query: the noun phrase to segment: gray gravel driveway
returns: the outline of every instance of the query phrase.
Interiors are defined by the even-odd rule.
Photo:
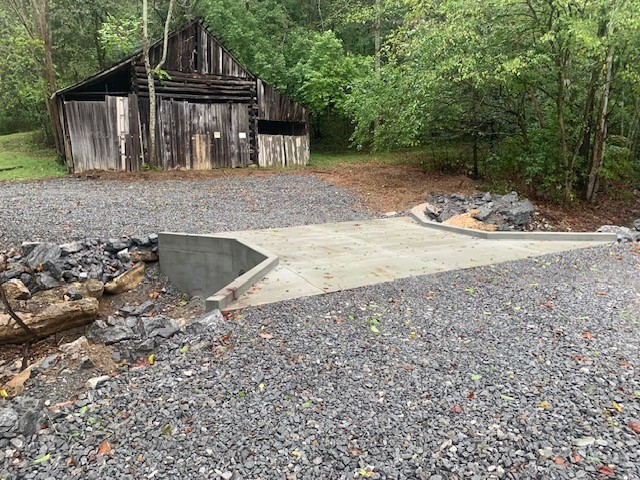
[[[639,259],[628,246],[601,247],[468,270],[400,280],[386,284],[248,309],[211,331],[175,337],[157,352],[156,364],[125,373],[52,415],[50,427],[26,441],[21,461],[0,461],[0,478],[185,478],[310,479],[383,478],[387,479],[590,478],[640,479],[640,437],[628,424],[640,421],[639,335],[640,305]],[[96,455],[97,446],[107,438],[113,448],[108,455]],[[34,465],[33,460],[50,453],[50,460]]]
[[[288,226],[362,219],[371,217],[358,203],[357,198],[347,190],[309,175],[284,173],[277,175],[237,177],[224,177],[207,180],[148,181],[128,182],[109,180],[85,180],[68,178],[57,180],[0,183],[0,203],[2,211],[0,226],[0,247],[30,240],[44,240],[62,242],[80,238],[116,237],[138,233],[146,234],[165,230],[192,233],[211,233],[222,231]]]

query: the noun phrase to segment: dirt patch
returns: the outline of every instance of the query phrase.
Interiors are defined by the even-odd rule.
[[[581,202],[577,202],[569,206],[553,205],[535,202],[534,203],[544,217],[554,226],[556,231],[594,231],[604,225],[611,225],[630,226],[635,219],[640,218],[640,192],[635,192],[631,195],[622,199],[602,195],[598,204],[594,205]]]
[[[201,170],[182,170],[136,171],[132,172],[112,171],[93,170],[70,175],[74,178],[93,180],[113,180],[133,182],[144,181],[179,180],[202,180],[229,177],[235,178],[253,176],[259,177],[283,173],[283,171],[300,171],[295,170],[259,169],[256,167],[246,167],[248,168]]]
[[[452,193],[469,194],[477,192],[481,182],[473,180],[464,175],[455,175],[427,172],[417,165],[405,164],[390,164],[374,162],[365,162],[356,164],[339,164],[335,166],[323,168],[309,168],[303,171],[340,186],[351,189],[362,196],[367,206],[380,213],[392,211],[405,211],[425,201],[426,195],[433,193]],[[557,231],[591,232],[606,224],[629,226],[635,218],[640,218],[640,191],[636,191],[620,197],[604,194],[600,195],[598,204],[594,205],[578,201],[569,206],[548,204],[531,199],[542,215],[553,227]]]
[[[390,164],[373,162],[354,164],[344,164],[326,168],[309,168],[304,171],[324,180],[352,190],[363,196],[364,200],[368,206],[380,212],[405,211],[418,204],[423,203],[426,195],[430,193],[442,192],[468,194],[476,192],[478,183],[464,175],[448,175],[431,172],[426,172],[418,166],[407,164]]]

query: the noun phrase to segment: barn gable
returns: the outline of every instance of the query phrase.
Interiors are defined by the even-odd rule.
[[[198,21],[192,21],[169,35],[166,63],[163,67],[168,77],[156,81],[158,163],[164,168],[206,169],[220,166],[235,167],[251,164],[272,165],[306,164],[308,157],[308,114],[305,108],[282,95],[242,66],[220,42]],[[60,90],[54,95],[59,103],[65,142],[65,154],[70,171],[94,169],[135,170],[143,168],[148,144],[149,102],[148,81],[141,52],[137,52],[120,63],[73,86]],[[162,53],[162,40],[150,46],[151,65],[157,64]]]

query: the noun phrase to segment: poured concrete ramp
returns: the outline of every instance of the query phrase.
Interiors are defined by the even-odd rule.
[[[231,236],[254,244],[279,257],[280,265],[225,309],[230,310],[300,297],[309,296],[390,281],[400,278],[473,267],[593,246],[610,242],[602,240],[585,241],[565,240],[494,240],[480,239],[426,227],[407,217],[392,218],[261,230],[252,230],[219,234],[221,236]]]

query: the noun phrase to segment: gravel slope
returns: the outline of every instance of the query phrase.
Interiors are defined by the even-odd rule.
[[[122,375],[53,415],[50,428],[27,440],[15,465],[0,454],[0,478],[240,478],[249,479],[434,478],[603,478],[609,467],[619,479],[640,479],[640,438],[627,425],[640,420],[639,337],[640,302],[639,260],[627,246],[602,247],[481,268],[402,280],[391,283],[250,309],[206,334],[176,337],[157,352],[157,363]],[[107,438],[113,446],[110,455],[96,455],[97,446]],[[51,460],[35,465],[33,460],[49,452]],[[192,349],[184,354],[179,350],[188,344]],[[220,344],[233,345],[221,353]]]
[[[88,237],[116,237],[138,233],[146,234],[166,230],[196,233],[289,226],[369,218],[354,195],[347,190],[311,176],[312,175],[286,174],[257,177],[232,177],[207,180],[148,181],[130,182],[99,180],[64,179],[35,182],[7,182],[0,186],[0,204],[4,206],[0,231],[0,246],[38,239],[61,242]]]

